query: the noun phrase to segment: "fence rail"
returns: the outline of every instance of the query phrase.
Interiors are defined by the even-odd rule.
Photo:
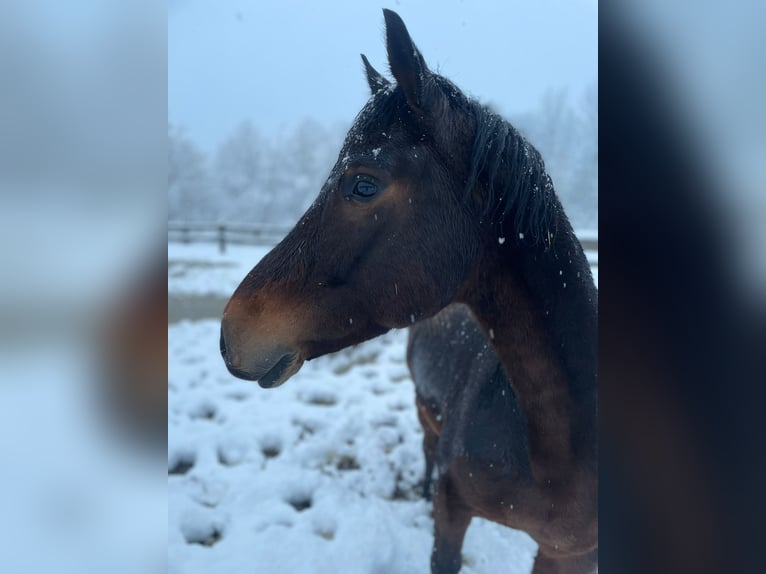
[[[217,243],[220,251],[224,253],[228,244],[267,246],[276,245],[293,227],[288,225],[262,224],[247,224],[204,222],[187,222],[169,221],[168,226],[168,242],[191,243]]]
[[[277,244],[291,229],[293,225],[282,225],[262,223],[256,224],[223,223],[211,222],[189,222],[169,221],[168,226],[168,241],[184,243],[217,243],[221,253],[225,253],[228,244],[242,245],[271,246]],[[581,230],[576,232],[585,252],[598,252],[598,232],[594,230]],[[588,256],[592,263],[597,265],[597,257]]]

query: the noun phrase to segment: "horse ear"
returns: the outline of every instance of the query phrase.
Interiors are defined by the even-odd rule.
[[[383,9],[386,24],[387,40],[387,50],[391,71],[397,82],[402,88],[408,103],[413,109],[422,110],[423,98],[423,87],[429,71],[422,56],[412,40],[401,17],[391,10]]]
[[[376,70],[372,66],[364,54],[360,54],[365,67],[368,84],[373,95],[380,90],[390,85],[390,82]]]

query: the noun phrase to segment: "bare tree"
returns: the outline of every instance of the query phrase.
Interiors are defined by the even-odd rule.
[[[528,139],[542,154],[548,171],[551,175],[558,194],[571,220],[576,227],[586,227],[595,225],[597,214],[597,164],[591,165],[597,158],[597,96],[586,94],[580,110],[575,110],[571,104],[566,90],[549,89],[543,97],[539,109],[518,118],[515,123]],[[588,99],[596,97],[595,104]]]
[[[284,146],[285,159],[293,176],[294,191],[296,196],[292,208],[291,219],[299,215],[308,207],[323,184],[334,162],[332,157],[341,142],[335,142],[327,128],[314,119],[306,118],[297,126]]]
[[[245,121],[240,124],[232,135],[220,147],[216,156],[215,171],[218,190],[218,201],[226,206],[224,213],[230,219],[248,218],[267,199],[262,192],[265,176],[264,172],[268,159],[268,150],[265,143],[260,137],[251,122]]]
[[[210,179],[207,172],[205,164],[206,160],[204,155],[181,130],[168,125],[168,219],[192,220],[197,219],[213,219],[217,213],[217,203],[211,193]]]
[[[574,183],[575,188],[580,200],[588,209],[584,212],[582,226],[596,227],[598,223],[598,86],[595,80],[586,90],[581,101],[579,119],[581,127],[580,131],[578,160]]]

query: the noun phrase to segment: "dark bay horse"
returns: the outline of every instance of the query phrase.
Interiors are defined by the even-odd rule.
[[[385,9],[388,59],[396,84],[391,84],[363,58],[372,95],[349,131],[334,168],[316,200],[293,229],[244,279],[227,304],[222,321],[221,352],[230,373],[269,388],[282,384],[308,360],[433,317],[452,302],[464,303],[471,311],[482,337],[489,341],[502,368],[490,377],[513,393],[520,420],[486,427],[521,460],[517,472],[499,476],[514,506],[500,505],[492,519],[527,532],[540,546],[534,572],[587,572],[592,570],[598,539],[596,413],[597,295],[586,258],[561,207],[539,153],[504,119],[465,95],[447,79],[430,71],[398,15]],[[471,516],[461,493],[473,490],[475,495],[498,492],[491,473],[485,473],[480,483],[457,485],[471,461],[455,458],[437,497],[436,542],[431,564],[433,572],[458,572],[462,538]],[[492,405],[489,412],[496,414],[503,410]]]

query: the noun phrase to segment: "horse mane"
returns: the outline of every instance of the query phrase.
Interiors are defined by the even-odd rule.
[[[513,249],[514,264],[523,277],[533,300],[544,315],[544,323],[565,368],[570,375],[573,395],[589,405],[596,401],[596,350],[597,295],[588,262],[557,196],[541,155],[512,125],[491,109],[465,96],[446,79],[440,78],[439,87],[447,97],[451,111],[467,118],[466,132],[473,135],[463,196],[464,203],[475,206],[481,219],[501,238],[509,234],[510,239],[523,242],[524,249]],[[594,433],[591,427],[578,430],[583,433]],[[477,186],[482,195],[476,196]],[[529,244],[540,248],[528,249]]]
[[[473,100],[468,100],[468,111],[475,123],[475,135],[471,152],[469,174],[466,182],[464,200],[469,199],[477,183],[482,183],[486,190],[486,194],[482,218],[499,225],[502,233],[506,222],[512,223],[513,231],[534,243],[543,242],[550,244],[555,233],[560,204],[556,197],[550,176],[546,172],[544,162],[539,152],[508,122],[489,108]]]

